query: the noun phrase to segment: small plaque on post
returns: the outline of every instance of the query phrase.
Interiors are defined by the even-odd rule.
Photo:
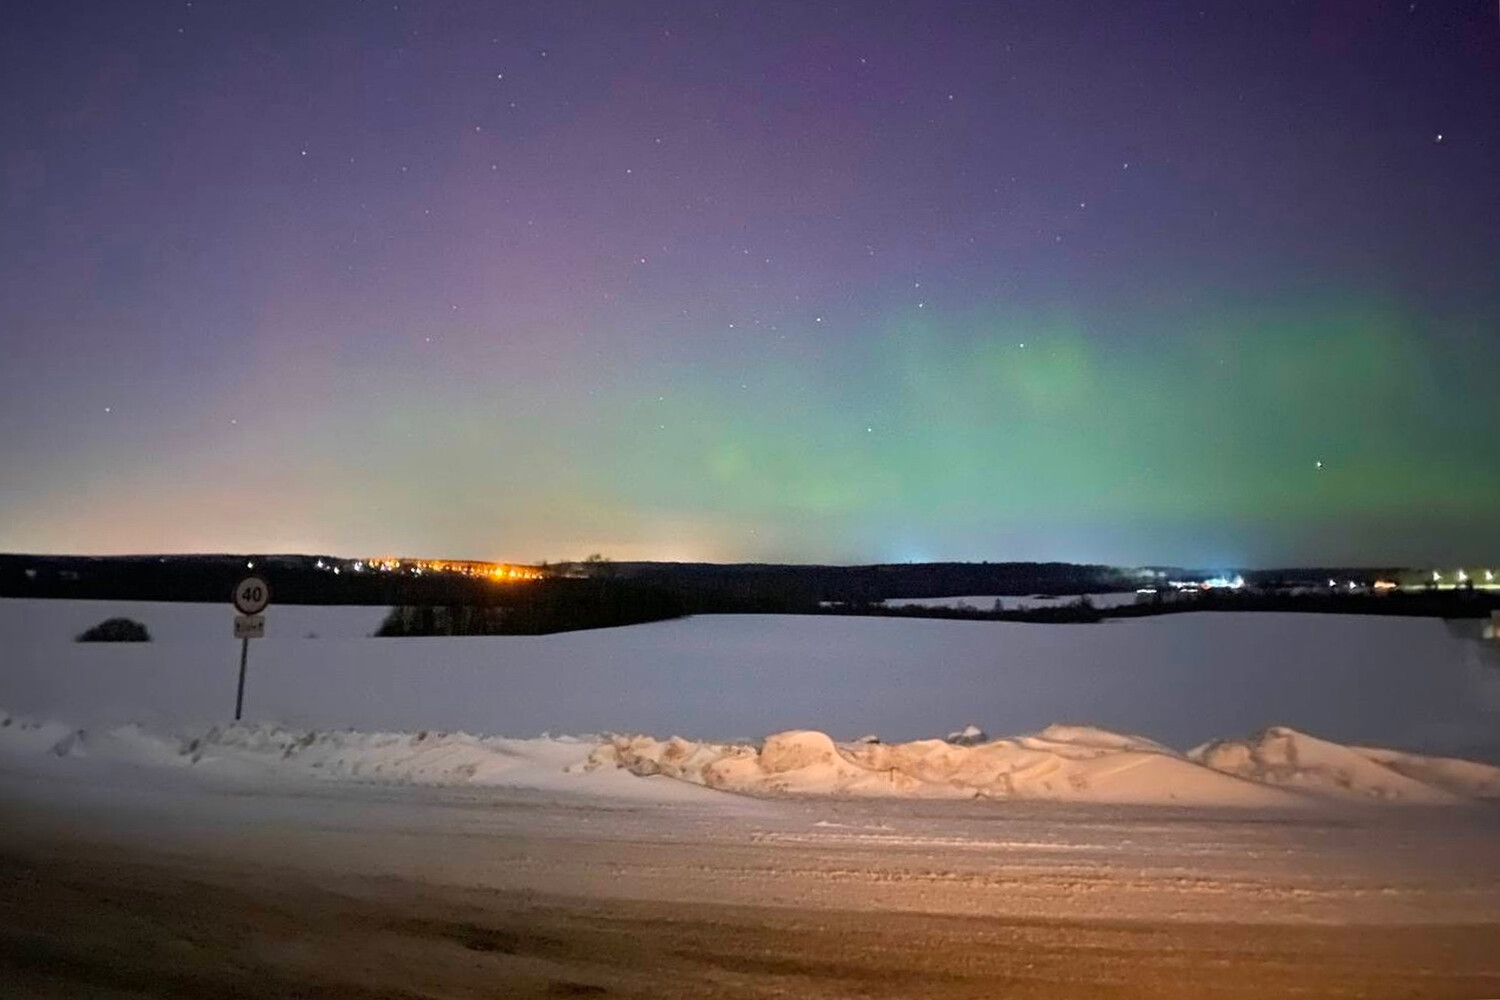
[[[253,615],[237,615],[234,620],[234,637],[239,639],[260,638],[265,636],[265,616],[258,614]]]

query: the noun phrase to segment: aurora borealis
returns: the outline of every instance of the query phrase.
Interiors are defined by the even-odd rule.
[[[0,551],[299,551],[526,560],[603,553],[622,559],[837,561],[1040,559],[1220,566],[1484,562],[1500,559],[1500,29],[1493,3],[858,3],[78,2],[17,11],[0,44],[5,192],[0,258]]]

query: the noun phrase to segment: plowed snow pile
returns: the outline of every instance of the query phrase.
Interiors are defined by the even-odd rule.
[[[0,766],[67,768],[71,763],[124,764],[139,768],[195,772],[242,786],[286,781],[319,780],[361,783],[504,787],[658,800],[702,797],[711,793],[682,784],[643,782],[621,770],[600,771],[583,767],[599,740],[568,737],[513,739],[441,732],[300,731],[269,724],[216,726],[196,735],[165,737],[132,725],[103,730],[74,729],[57,723],[39,724],[0,712]]]
[[[761,796],[818,796],[1011,799],[1122,804],[1250,807],[1295,805],[1330,799],[1450,805],[1478,799],[1500,799],[1500,768],[1473,762],[1337,744],[1277,726],[1248,739],[1213,741],[1183,755],[1151,740],[1088,727],[1053,725],[1037,734],[968,745],[929,739],[900,744],[840,743],[817,731],[790,731],[769,736],[760,746],[638,737],[510,739],[455,733],[370,733],[355,731],[298,731],[272,725],[217,726],[199,735],[165,738],[131,725],[97,733],[0,714],[0,764],[63,767],[78,759],[194,771],[234,780],[313,779],[356,782],[531,788],[619,796],[659,798],[708,794],[690,786]],[[640,782],[651,775],[676,780]]]
[[[1185,804],[1209,806],[1289,805],[1314,796],[1353,797],[1412,803],[1447,803],[1500,796],[1500,768],[1470,762],[1337,745],[1279,727],[1247,741],[1221,741],[1182,755],[1147,739],[1083,727],[1053,725],[1035,735],[962,747],[937,739],[900,744],[837,744],[821,732],[795,731],[770,736],[761,746],[696,743],[676,738],[664,742],[644,736],[614,738],[592,754],[591,766],[617,765],[640,775],[663,775],[719,789],[759,795],[803,795],[1023,799],[1128,804]]]
[[[1188,758],[1218,771],[1267,785],[1330,796],[1422,803],[1444,803],[1479,798],[1500,798],[1500,768],[1468,761],[1411,754],[1398,751],[1336,744],[1284,727],[1271,727],[1248,739],[1216,740],[1189,751]]]
[[[902,744],[836,744],[824,733],[803,731],[772,735],[760,747],[700,744],[677,739],[661,742],[648,737],[617,738],[593,754],[594,764],[614,763],[638,774],[662,774],[715,788],[758,795],[809,795],[954,798],[1038,799],[1089,802],[1231,806],[1288,805],[1297,800],[1280,790],[1206,768],[1148,740],[1084,728],[1053,726],[1036,735],[963,747],[933,739]]]

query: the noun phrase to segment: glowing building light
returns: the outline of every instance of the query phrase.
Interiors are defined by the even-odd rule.
[[[1469,578],[1465,571],[1461,568],[1457,570],[1456,577],[1457,582],[1461,584],[1467,582]]]

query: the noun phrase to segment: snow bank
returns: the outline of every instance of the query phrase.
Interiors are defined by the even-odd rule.
[[[46,753],[66,753],[65,742],[76,730],[56,722],[40,722],[14,717],[0,710],[0,751],[15,756],[28,756]]]
[[[78,729],[54,722],[36,723],[0,712],[0,764],[34,770],[61,767],[58,761],[133,766],[138,769],[191,772],[243,786],[302,781],[506,788],[572,792],[637,799],[670,800],[702,798],[705,793],[681,784],[642,782],[625,772],[605,773],[584,766],[599,740],[568,737],[513,739],[441,732],[375,732],[298,730],[269,724],[216,726],[196,735],[162,736],[131,725],[102,730]]]
[[[1036,735],[970,746],[932,739],[900,744],[837,744],[821,731],[794,731],[773,735],[760,746],[695,743],[677,738],[661,742],[649,737],[619,737],[600,747],[591,757],[592,766],[618,766],[642,775],[661,774],[719,789],[757,795],[809,795],[877,797],[1025,799],[1095,803],[1220,806],[1288,806],[1299,799],[1280,790],[1203,767],[1148,740],[1077,727],[1051,727]]]
[[[442,732],[379,732],[298,730],[275,725],[219,725],[194,736],[164,737],[132,725],[97,731],[26,721],[0,712],[0,764],[56,768],[78,759],[189,771],[252,784],[288,780],[532,789],[656,799],[709,795],[692,786],[756,796],[957,798],[1211,807],[1289,807],[1327,799],[1446,805],[1500,797],[1500,768],[1474,762],[1332,743],[1279,726],[1246,739],[1213,741],[1183,755],[1150,739],[1082,726],[1053,725],[1035,734],[974,744],[933,739],[894,744],[836,742],[821,731],[797,730],[774,734],[759,744],[717,743],[644,736],[509,738]],[[658,776],[672,781],[642,782],[638,778]]]
[[[1467,799],[1500,798],[1500,768],[1474,762],[1332,743],[1287,727],[1271,727],[1249,738],[1211,741],[1190,751],[1187,757],[1209,768],[1263,784],[1327,796],[1431,804],[1451,803]]]
[[[973,745],[936,739],[891,745],[864,742],[839,744],[820,731],[793,731],[769,736],[762,745],[698,743],[675,737],[663,742],[647,736],[616,737],[596,750],[589,760],[592,767],[616,766],[641,775],[661,774],[713,788],[758,795],[1024,799],[1121,804],[1255,807],[1296,805],[1312,798],[1354,798],[1420,804],[1450,804],[1473,799],[1500,798],[1500,768],[1474,762],[1334,744],[1280,727],[1248,740],[1217,741],[1183,755],[1149,739],[1087,727],[1054,725],[1037,734]]]

